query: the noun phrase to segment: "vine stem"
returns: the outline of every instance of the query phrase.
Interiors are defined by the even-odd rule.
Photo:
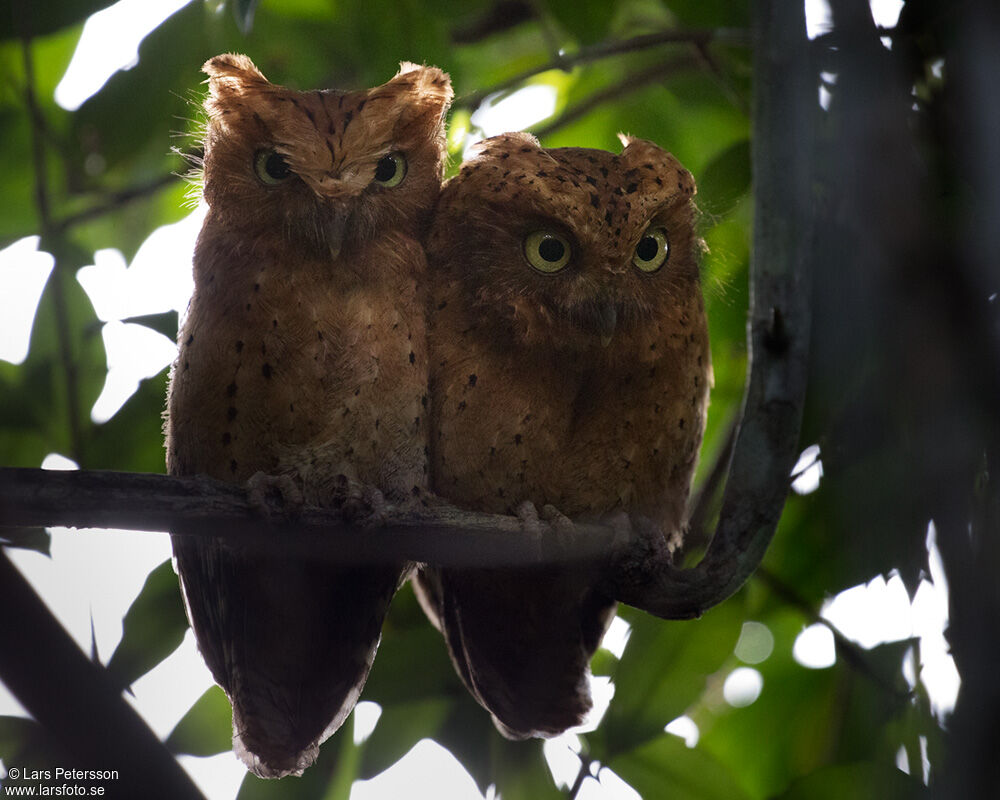
[[[65,275],[58,267],[60,252],[60,233],[53,223],[48,187],[48,177],[44,137],[46,126],[37,98],[31,38],[25,34],[21,39],[21,45],[25,79],[24,95],[29,114],[32,133],[32,150],[35,179],[35,199],[39,220],[43,247],[55,251],[57,265],[50,277],[52,298],[55,309],[55,319],[59,356],[66,388],[66,411],[70,436],[71,457],[80,464],[84,459],[84,454],[77,364],[74,357],[65,286],[65,281],[72,278]]]

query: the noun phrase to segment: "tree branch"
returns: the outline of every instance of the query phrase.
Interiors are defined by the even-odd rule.
[[[547,136],[581,118],[604,103],[621,99],[628,95],[683,69],[698,66],[699,62],[690,56],[679,56],[656,64],[649,68],[627,76],[623,80],[595,92],[551,122],[540,126],[532,131],[539,139]]]
[[[296,549],[315,557],[348,562],[367,562],[409,560],[449,566],[493,566],[597,558],[611,551],[615,533],[607,526],[578,522],[571,549],[556,545],[556,536],[539,538],[525,531],[516,517],[467,512],[439,502],[419,510],[388,507],[383,521],[346,521],[339,510],[305,506],[290,518],[276,502],[265,517],[251,506],[245,488],[207,478],[104,471],[59,471],[19,468],[0,468],[0,537],[4,526],[67,526],[179,532],[185,535],[237,538],[242,547]]]
[[[902,690],[881,672],[871,661],[863,648],[846,637],[837,626],[821,615],[815,607],[783,580],[764,566],[760,566],[754,578],[759,580],[786,603],[797,610],[813,624],[821,624],[829,630],[834,638],[836,650],[848,665],[870,680],[894,701],[901,704],[907,702],[912,698],[913,692]]]
[[[611,596],[665,618],[693,616],[735,592],[758,566],[777,526],[789,485],[788,477],[796,459],[806,386],[810,319],[810,259],[812,193],[810,146],[816,109],[803,6],[771,0],[759,0],[754,7],[754,112],[753,157],[755,210],[754,245],[750,268],[749,371],[740,423],[716,532],[703,561],[690,570],[663,570],[654,560],[625,562],[616,574]]]
[[[576,52],[559,55],[546,63],[526,70],[489,88],[467,94],[456,99],[452,108],[475,109],[490,95],[508,90],[539,74],[556,69],[567,71],[578,65],[617,55],[639,51],[667,44],[690,43],[704,46],[711,42],[741,45],[749,44],[747,32],[741,29],[718,28],[713,29],[671,30],[642,35],[618,41],[607,41],[584,47]]]
[[[106,200],[57,221],[52,225],[55,231],[62,233],[79,224],[87,222],[117,211],[136,200],[142,199],[154,194],[163,188],[184,179],[175,173],[168,173],[146,182],[109,193]]]
[[[5,610],[0,616],[0,678],[78,769],[117,770],[119,779],[93,784],[107,788],[108,796],[204,800],[190,778],[121,695],[103,667],[89,660],[73,641],[6,555],[0,550],[0,607]]]

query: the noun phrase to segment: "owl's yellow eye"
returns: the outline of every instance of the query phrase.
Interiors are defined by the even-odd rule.
[[[391,188],[399,185],[403,180],[407,171],[407,161],[401,153],[392,153],[381,158],[378,162],[375,169],[374,182],[386,188]]]
[[[645,233],[644,233],[635,250],[633,258],[633,262],[641,271],[649,273],[657,271],[668,259],[670,252],[670,247],[666,229],[662,226],[650,227]]]
[[[554,233],[543,231],[536,231],[526,237],[524,243],[524,254],[530,265],[540,272],[547,273],[554,273],[562,269],[568,264],[571,254],[571,248],[566,239]]]
[[[282,183],[292,177],[294,173],[283,156],[272,149],[266,149],[256,152],[254,159],[254,169],[258,178],[266,185],[276,185]]]

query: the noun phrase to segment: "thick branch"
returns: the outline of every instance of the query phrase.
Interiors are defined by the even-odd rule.
[[[93,784],[105,787],[110,796],[176,799],[203,797],[180,766],[124,699],[102,667],[89,660],[55,619],[22,575],[0,550],[0,608],[6,609],[0,616],[0,678],[38,722],[48,731],[75,768],[118,771],[118,780]]]
[[[524,532],[518,518],[468,512],[440,503],[419,510],[388,508],[383,521],[346,522],[339,510],[306,506],[289,519],[277,505],[266,519],[249,504],[245,488],[202,477],[180,478],[161,475],[100,471],[52,471],[36,469],[0,468],[0,525],[116,528],[150,531],[182,531],[184,535],[202,535],[238,538],[241,545],[264,548],[301,549],[312,556],[351,562],[396,561],[403,559],[449,566],[492,566],[597,557],[610,551],[614,534],[608,526],[578,523],[571,553],[554,545],[556,537],[539,537]]]
[[[754,120],[753,153],[755,212],[754,246],[750,269],[751,308],[748,328],[750,367],[741,418],[717,529],[704,560],[693,569],[670,573],[647,563],[628,563],[616,575],[613,596],[665,618],[691,616],[733,594],[758,566],[775,531],[788,489],[788,476],[795,461],[806,386],[810,315],[808,266],[812,208],[810,154],[816,105],[809,62],[803,5],[761,0],[754,5]]]

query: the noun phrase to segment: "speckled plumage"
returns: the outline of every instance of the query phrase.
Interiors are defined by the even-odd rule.
[[[462,507],[509,514],[525,501],[553,505],[569,518],[592,518],[616,511],[642,514],[660,524],[675,543],[683,530],[689,489],[704,428],[711,372],[707,330],[697,262],[700,243],[694,231],[693,178],[673,157],[652,143],[630,139],[621,155],[580,148],[543,149],[527,134],[509,134],[485,141],[442,192],[427,246],[430,275],[431,482],[433,490]],[[614,603],[593,589],[595,564],[531,569],[423,569],[416,580],[423,604],[447,639],[455,665],[472,693],[492,714],[499,729],[513,738],[554,735],[579,722],[590,706],[587,665],[613,613]],[[525,254],[527,237],[535,231],[554,231],[571,249],[568,265],[552,275],[531,267]],[[632,263],[640,242],[659,226],[667,231],[670,255],[657,271],[646,274]]]
[[[398,502],[426,487],[426,339],[421,288],[426,262],[419,240],[440,189],[443,151],[443,116],[452,95],[448,77],[438,69],[407,65],[386,85],[361,92],[298,92],[270,84],[246,57],[224,54],[205,64],[210,86],[204,169],[204,198],[210,207],[194,253],[195,291],[179,336],[180,350],[171,374],[166,429],[167,465],[171,475],[203,474],[242,485],[259,471],[300,489],[305,502],[329,504],[337,494],[339,475],[374,486]],[[268,777],[299,773],[315,759],[319,743],[342,723],[355,703],[371,665],[387,606],[408,565],[344,567],[287,554],[256,555],[230,540],[208,540],[178,534],[172,540],[191,621],[207,664],[234,704],[234,749],[256,774]],[[380,160],[401,153],[407,167],[402,181],[392,188],[378,182]]]

